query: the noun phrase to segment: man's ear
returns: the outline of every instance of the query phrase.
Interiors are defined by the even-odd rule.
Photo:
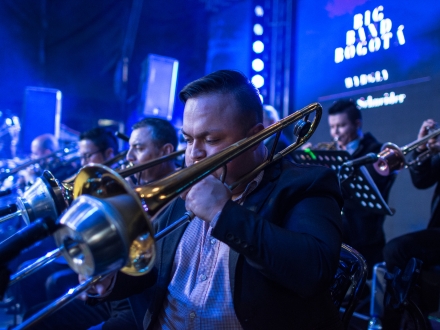
[[[164,145],[160,148],[161,156],[167,155],[172,153],[173,151],[174,153],[174,148],[172,144],[170,143],[168,143]]]
[[[113,148],[107,148],[104,152],[104,156],[105,160],[108,160],[114,157],[114,152]]]
[[[258,123],[248,130],[246,137],[249,137],[254,135],[258,133],[264,129],[264,127],[262,123]]]
[[[358,119],[355,121],[355,124],[357,128],[358,129],[362,129],[362,120]]]
[[[262,123],[258,123],[248,130],[246,137],[249,137],[254,135],[264,130],[264,126]],[[262,142],[261,140],[261,143],[256,144],[255,146],[249,149],[249,150],[254,151],[257,149]]]

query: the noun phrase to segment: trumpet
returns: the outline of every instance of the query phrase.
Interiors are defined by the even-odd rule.
[[[165,230],[155,236],[151,224],[151,218],[162,208],[190,187],[254,146],[276,133],[278,139],[283,129],[297,121],[294,132],[297,137],[295,142],[276,154],[273,148],[267,160],[229,187],[232,189],[242,183],[247,181],[268,166],[303,145],[314,134],[322,115],[322,108],[318,103],[314,103],[292,114],[252,136],[239,141],[219,152],[193,165],[154,182],[132,189],[119,174],[105,166],[92,164],[83,167],[76,177],[74,184],[74,202],[58,221],[59,228],[53,234],[56,242],[71,268],[76,272],[89,278],[89,283],[110,272],[119,270],[129,275],[137,276],[145,274],[152,269],[156,257],[154,241],[166,235]],[[21,324],[18,329],[24,329],[36,323],[41,318],[59,309],[76,296],[78,292],[88,289],[82,284]],[[187,214],[177,221],[177,225],[173,224],[172,229],[191,220],[191,215]],[[307,118],[314,112],[314,118],[311,123]]]
[[[427,159],[433,155],[432,151],[428,149],[428,150],[421,154],[414,160],[408,163],[405,158],[406,155],[420,146],[424,144],[431,139],[435,138],[440,135],[440,129],[437,129],[429,134],[402,147],[398,147],[396,144],[389,142],[384,144],[381,151],[378,155],[378,160],[373,165],[375,169],[379,174],[383,176],[387,176],[395,172],[408,167],[423,160]]]

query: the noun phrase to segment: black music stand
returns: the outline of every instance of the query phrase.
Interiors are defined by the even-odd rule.
[[[341,166],[346,162],[352,159],[352,156],[346,151],[320,150],[314,150],[306,149],[293,152],[293,157],[294,161],[301,164],[310,164],[326,166],[338,173],[341,187],[341,190],[348,194],[352,201],[362,208],[367,209],[375,213],[386,215],[393,215],[394,213],[389,207],[383,198],[372,178],[365,166],[353,167]]]

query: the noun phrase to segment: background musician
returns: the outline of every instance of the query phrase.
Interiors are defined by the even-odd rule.
[[[57,260],[51,263],[31,276],[24,279],[12,287],[13,293],[16,297],[21,305],[22,311],[24,312],[39,304],[59,297],[77,283],[77,276],[62,258],[58,258]],[[117,140],[112,133],[101,127],[97,127],[80,134],[80,139],[78,143],[78,153],[81,160],[81,165],[83,166],[92,162],[97,163],[102,163],[111,158],[118,150]],[[12,264],[19,265],[21,269],[33,263],[39,257],[56,248],[56,245],[52,237],[48,237],[39,244],[21,254]],[[33,159],[38,159],[50,154],[59,149],[58,142],[54,136],[50,134],[44,134],[33,140],[31,147]],[[54,174],[57,179],[59,178]]]
[[[385,245],[385,234],[383,228],[385,216],[375,213],[367,208],[361,208],[352,200],[346,199],[344,203],[343,216],[343,241],[359,251],[365,258],[367,262],[370,276],[372,268],[374,264],[383,261],[382,250]],[[360,111],[352,100],[338,100],[328,110],[328,120],[330,131],[330,135],[337,144],[338,149],[345,150],[352,155],[352,159],[360,157],[372,152],[376,154],[380,152],[382,144],[377,141],[370,133],[363,133],[362,128],[362,115]],[[368,171],[386,202],[392,184],[394,180],[394,176],[383,177],[378,174],[371,165],[366,165]]]
[[[82,133],[81,132],[78,145],[79,151],[78,151],[81,161],[81,166],[91,163],[101,164],[110,159],[114,157],[118,152],[118,142],[116,138],[113,133],[102,127],[97,127]]]
[[[31,144],[31,152],[30,159],[36,161],[34,165],[30,166],[24,170],[19,172],[19,176],[17,182],[17,186],[23,188],[28,185],[32,184],[38,176],[42,175],[42,170],[48,168],[48,160],[42,160],[39,164],[37,161],[43,157],[47,156],[53,153],[59,149],[59,145],[58,141],[54,135],[50,134],[44,134],[34,138]]]
[[[158,242],[156,269],[147,276],[129,277],[119,272],[110,293],[105,292],[113,278],[108,278],[90,292],[108,295],[107,299],[114,297],[128,296],[139,328],[150,329],[171,328],[184,329],[196,326],[200,328],[259,329],[286,329],[294,325],[300,329],[316,328],[337,329],[341,326],[337,311],[331,301],[328,289],[337,267],[341,242],[340,195],[335,174],[323,167],[298,166],[288,161],[279,161],[231,191],[218,179],[219,171],[196,184],[185,194],[185,200],[177,198],[153,223],[158,230],[175,221],[188,209],[197,216],[192,222],[178,229]],[[235,71],[221,70],[190,83],[179,94],[185,105],[182,131],[187,141],[185,163],[189,166],[222,150],[235,142],[262,131],[262,107],[258,92],[245,76]],[[263,162],[267,155],[267,149],[260,143],[227,164],[226,184],[231,184]]]
[[[85,329],[92,327],[91,329],[134,329],[136,326],[131,309],[126,299],[118,299],[114,301],[104,303],[97,306],[89,306],[78,300],[73,302],[58,312],[47,318],[38,328],[42,329],[59,329],[60,327],[68,329]],[[127,153],[126,159],[135,165],[139,165],[174,152],[177,145],[177,133],[171,122],[158,118],[145,118],[133,125],[129,143],[130,147]],[[98,140],[107,141],[108,135],[102,130],[95,129],[87,132],[83,135],[87,143],[80,144],[80,151],[81,159],[96,162],[96,155],[104,156],[98,150],[107,150],[111,145],[104,145],[94,142]],[[141,172],[136,177],[140,183],[157,180],[175,171],[174,159]],[[101,132],[100,138],[95,138],[96,132]],[[75,283],[79,282],[78,277],[75,273]],[[116,143],[115,137],[111,134],[111,138]],[[91,156],[86,157],[87,153]]]
[[[427,229],[403,235],[396,238],[387,243],[384,249],[384,254],[387,270],[391,273],[395,267],[403,270],[410,259],[414,257],[423,261],[423,269],[428,269],[433,266],[440,265],[440,153],[440,142],[438,138],[427,141],[427,145],[422,145],[417,148],[413,155],[415,159],[428,148],[432,151],[433,156],[415,164],[409,167],[412,181],[415,187],[419,189],[426,189],[436,185],[431,204],[431,217]],[[390,329],[399,329],[399,323],[395,320],[401,320],[402,315],[398,313],[392,316],[386,314],[383,325]],[[434,120],[428,119],[422,123],[418,136],[419,139],[427,135],[430,129],[438,128]],[[426,316],[431,312],[435,312],[425,302],[425,297],[421,295],[419,307]],[[422,292],[428,292],[423,289]]]
[[[136,165],[143,164],[147,162],[172,153],[177,149],[177,134],[175,129],[171,123],[163,119],[157,118],[145,118],[133,125],[129,143],[130,147],[126,157],[128,161]],[[157,180],[175,171],[175,160],[173,159],[140,172],[138,176],[138,184],[144,184],[151,181]]]

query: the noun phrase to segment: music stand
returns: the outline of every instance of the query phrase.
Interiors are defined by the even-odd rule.
[[[386,215],[393,215],[394,213],[386,203],[368,171],[365,166],[353,167],[341,166],[346,162],[353,158],[347,151],[335,150],[314,150],[306,149],[304,150],[298,150],[293,153],[293,157],[294,161],[301,164],[318,165],[325,166],[335,171],[339,176],[341,188],[344,192],[348,193],[354,203],[363,209],[367,209],[375,213]]]

